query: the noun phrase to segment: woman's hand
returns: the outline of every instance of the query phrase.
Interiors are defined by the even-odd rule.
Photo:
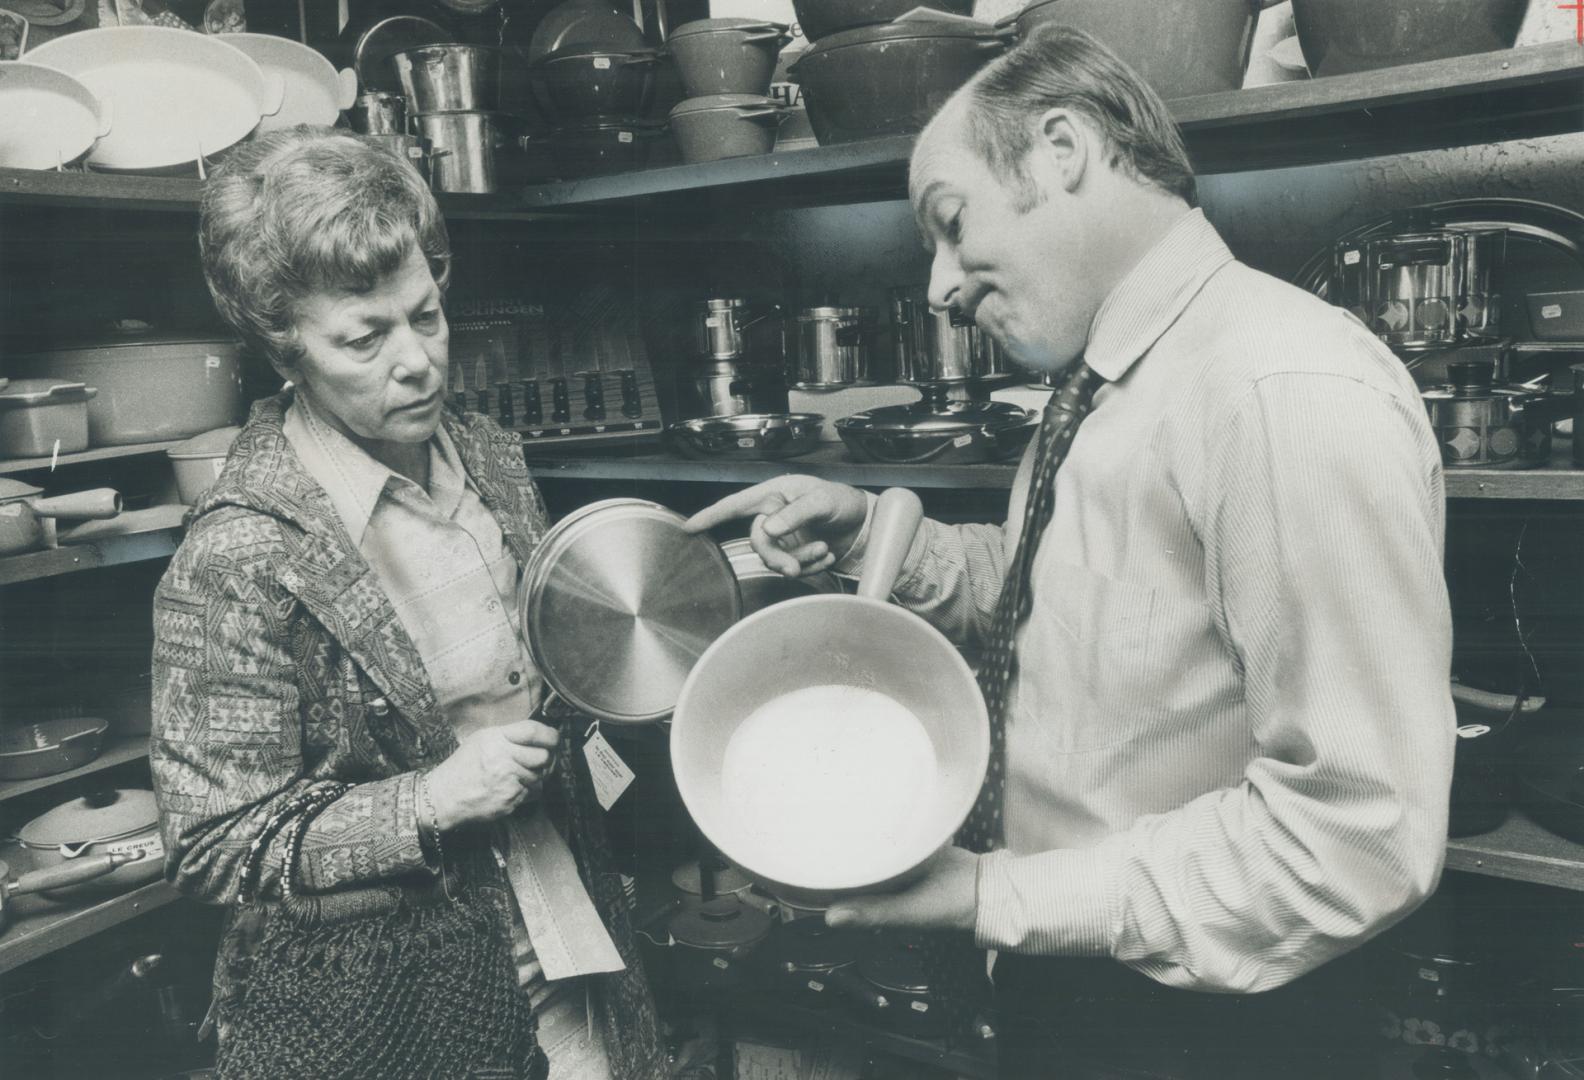
[[[868,502],[862,490],[804,475],[786,474],[736,493],[700,511],[685,523],[688,530],[697,533],[734,518],[755,517],[749,536],[753,547],[768,568],[790,578],[824,571],[850,550],[867,518]]]
[[[559,731],[535,720],[523,720],[473,732],[463,739],[457,750],[426,775],[439,829],[444,832],[466,823],[495,821],[507,815],[538,790],[550,769],[559,740]]]

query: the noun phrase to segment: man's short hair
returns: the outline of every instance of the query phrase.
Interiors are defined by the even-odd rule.
[[[1029,209],[1040,200],[1024,165],[1037,137],[1033,120],[1051,107],[1073,110],[1094,123],[1105,139],[1110,164],[1195,206],[1197,198],[1195,179],[1182,137],[1162,98],[1131,68],[1094,37],[1069,26],[1044,25],[1008,53],[994,61],[969,84],[968,139],[1002,184],[1024,191],[1020,201]]]

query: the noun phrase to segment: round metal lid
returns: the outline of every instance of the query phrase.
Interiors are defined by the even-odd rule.
[[[858,964],[859,974],[881,989],[900,993],[919,994],[928,992],[930,986],[923,955],[915,943],[889,936],[878,936],[865,943]]]
[[[671,918],[668,929],[672,937],[682,944],[711,949],[720,949],[750,945],[762,940],[770,932],[772,921],[768,915],[732,896],[723,896],[707,902],[685,901],[681,909]]]
[[[23,826],[17,835],[22,844],[31,848],[58,848],[64,846],[76,846],[121,838],[154,827],[159,819],[154,793],[145,789],[118,789],[91,793],[58,806]]]
[[[700,655],[740,617],[741,603],[733,572],[717,546],[706,535],[686,533],[682,516],[655,503],[636,499],[615,499],[589,504],[560,521],[544,538],[525,577],[520,599],[522,622],[535,663],[550,686],[573,706],[593,716],[616,723],[640,723],[663,719],[674,710],[682,685]]]
[[[853,430],[896,433],[939,434],[943,435],[982,431],[991,432],[1021,427],[1031,422],[1033,414],[1027,410],[1007,402],[949,401],[935,407],[924,402],[883,407],[858,413],[837,421],[837,426]]]
[[[743,17],[721,17],[701,19],[690,21],[678,27],[671,32],[669,40],[703,34],[726,32],[750,33],[763,32],[773,32],[785,35],[789,29],[788,24]]]
[[[767,96],[741,93],[722,93],[686,99],[671,109],[669,115],[674,117],[726,109],[748,108],[755,109],[777,109],[781,107],[775,99]]]
[[[865,314],[863,309],[859,307],[824,306],[801,309],[797,316],[798,321],[809,321],[831,319],[859,318]]]
[[[778,950],[785,964],[795,970],[829,971],[854,962],[857,958],[863,936],[849,930],[845,931],[829,927],[823,917],[808,917],[782,923],[777,931],[779,937]]]

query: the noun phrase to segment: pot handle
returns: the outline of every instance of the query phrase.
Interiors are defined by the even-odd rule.
[[[32,500],[32,508],[37,516],[71,520],[89,520],[113,518],[122,511],[121,495],[113,489],[100,488],[58,496]]]
[[[1521,416],[1533,422],[1549,424],[1566,419],[1584,415],[1584,400],[1574,394],[1539,397],[1522,405],[1520,409],[1515,411],[1515,416]]]
[[[47,891],[64,888],[104,876],[123,864],[142,858],[144,853],[140,851],[111,853],[81,860],[70,860],[55,866],[22,874],[5,888],[7,893],[12,895]]]
[[[846,967],[840,967],[820,976],[822,980],[833,985],[844,995],[872,1013],[879,1013],[890,1008],[891,1004],[887,997],[868,981]]]
[[[639,53],[623,55],[615,62],[620,66],[634,66],[657,63],[662,54],[658,51],[647,53]]]
[[[1454,682],[1451,686],[1451,695],[1454,700],[1463,704],[1496,712],[1509,713],[1516,711],[1525,714],[1536,712],[1546,704],[1546,698],[1542,697],[1507,695],[1465,686]]]
[[[865,553],[863,571],[857,595],[883,602],[888,601],[900,569],[910,550],[923,516],[922,504],[915,493],[905,488],[888,488],[879,497],[875,506]]]
[[[742,118],[756,121],[770,119],[778,125],[787,118],[787,111],[779,106],[757,106],[743,105],[733,107],[738,116]]]
[[[792,38],[789,27],[785,24],[767,22],[737,28],[745,35],[743,40],[748,43],[756,43],[766,41],[777,41],[783,46],[788,43]]]
[[[110,98],[96,97],[96,102],[98,106],[98,113],[97,117],[98,127],[95,138],[103,138],[109,134],[113,126],[114,115],[113,102]]]

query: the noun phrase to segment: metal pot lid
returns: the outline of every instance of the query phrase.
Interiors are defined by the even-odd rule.
[[[713,298],[696,302],[692,307],[697,311],[703,313],[710,313],[746,310],[749,305],[748,299],[740,298]]]
[[[767,96],[738,93],[722,93],[686,99],[673,107],[669,114],[672,117],[726,109],[749,108],[771,108],[779,110],[784,107],[773,98]]]
[[[729,31],[751,33],[762,31],[774,31],[785,35],[790,29],[788,24],[764,20],[740,17],[726,17],[694,20],[682,25],[671,32],[669,40],[673,41],[684,37]]]
[[[0,503],[9,502],[42,494],[43,489],[29,485],[24,482],[0,476]]]
[[[741,604],[734,576],[719,548],[706,536],[685,532],[682,516],[658,504],[638,499],[610,499],[585,506],[561,521],[544,537],[524,578],[520,599],[522,622],[537,667],[554,690],[577,709],[615,723],[641,723],[661,719],[673,712],[684,681],[698,658],[740,616]]]
[[[866,312],[859,307],[819,306],[810,308],[801,309],[797,316],[798,322],[833,319],[862,318]]]
[[[671,919],[668,928],[671,935],[680,944],[709,949],[727,949],[755,944],[765,938],[771,930],[772,921],[769,915],[744,903],[734,896],[723,896],[707,902],[685,901],[681,909]]]
[[[17,835],[23,846],[38,849],[54,849],[79,846],[122,838],[151,829],[157,825],[158,815],[154,792],[144,789],[113,789],[93,792],[60,805],[24,825]]]
[[[1482,389],[1473,389],[1452,384],[1436,384],[1422,389],[1421,396],[1425,401],[1462,401],[1505,400],[1516,407],[1544,397],[1542,393],[1511,387],[1489,387]]]
[[[159,329],[134,320],[127,320],[122,323],[81,337],[73,337],[31,349],[28,355],[46,355],[57,353],[164,345],[213,345],[226,348],[236,348],[236,339],[217,332],[168,330]]]
[[[778,951],[781,959],[787,967],[797,970],[830,971],[856,961],[863,940],[860,934],[828,927],[823,917],[808,917],[781,924],[778,932]]]
[[[605,138],[625,142],[634,137],[648,138],[662,135],[667,131],[664,121],[644,121],[628,118],[604,117],[561,126],[550,133],[556,140],[566,140],[582,138]],[[524,136],[531,141],[537,141],[531,136]]]
[[[0,405],[31,406],[46,404],[61,404],[86,400],[94,396],[96,392],[83,383],[55,378],[28,378],[10,381],[0,380]]]
[[[878,936],[863,944],[858,962],[858,973],[882,990],[908,994],[925,994],[931,989],[922,952],[918,945],[909,941],[888,936]]]
[[[956,18],[930,19],[898,19],[888,23],[862,26],[823,36],[803,53],[800,62],[846,47],[915,40],[961,39],[966,40],[1005,40],[1007,34],[991,24]]]
[[[528,67],[535,69],[558,63],[585,62],[592,66],[600,59],[608,61],[610,66],[620,63],[635,61],[645,62],[659,59],[660,54],[658,50],[651,48],[624,50],[603,49],[586,45],[572,45],[557,51],[549,53],[532,62]]]
[[[835,423],[840,430],[894,434],[951,435],[975,432],[993,433],[1015,429],[1033,422],[1035,414],[1011,403],[991,401],[949,401],[937,406],[922,402],[877,408],[839,419]]]
[[[735,894],[750,888],[752,883],[746,874],[738,868],[728,866],[717,869],[714,874],[716,895]],[[698,862],[687,862],[673,870],[671,879],[675,888],[696,897],[702,894],[702,885],[700,868]]]

